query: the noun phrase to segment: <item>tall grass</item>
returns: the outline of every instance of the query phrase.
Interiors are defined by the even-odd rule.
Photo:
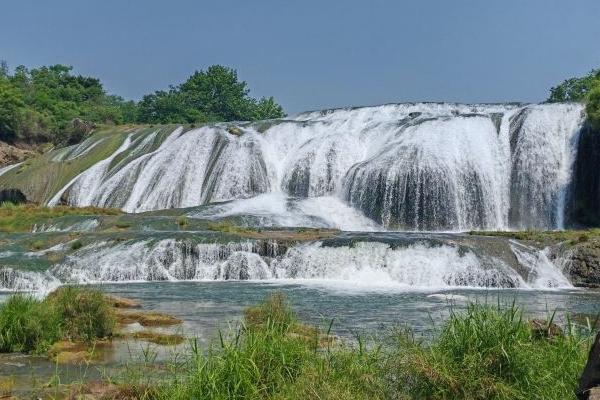
[[[405,393],[411,398],[446,399],[564,399],[573,398],[579,376],[585,363],[592,336],[569,327],[564,335],[545,337],[534,332],[519,310],[514,306],[504,308],[481,305],[470,305],[464,314],[453,312],[431,345],[424,345],[404,335],[400,336],[395,347],[396,355],[390,359],[388,370],[391,382],[396,382],[394,390]]]
[[[58,321],[54,313],[43,308],[41,302],[29,296],[18,294],[10,297],[5,303],[0,306],[0,352],[24,352],[35,351],[40,352],[44,350],[59,338],[59,326]]]
[[[217,341],[207,349],[201,349],[195,341],[191,342],[191,351],[184,360],[178,358],[173,364],[157,368],[152,357],[148,357],[137,373],[131,371],[121,381],[119,387],[136,394],[134,398],[153,400],[174,399],[337,399],[342,400],[377,399],[572,399],[592,341],[592,332],[567,326],[561,335],[554,329],[546,336],[525,320],[521,311],[514,306],[469,305],[463,312],[454,311],[433,337],[425,341],[406,331],[396,332],[388,339],[347,343],[330,335],[330,328],[324,331],[304,325],[298,321],[286,299],[279,293],[246,311],[243,320],[234,330],[220,333]],[[36,349],[57,337],[91,338],[111,334],[112,321],[100,294],[67,287],[40,302],[23,296],[14,296],[0,308],[0,351]],[[168,371],[156,376],[147,371]],[[49,314],[59,322],[45,319]]]
[[[111,308],[101,292],[93,290],[70,287],[63,287],[52,293],[45,300],[40,300],[27,295],[17,294],[10,297],[4,304],[0,304],[0,352],[32,352],[41,353],[45,351],[55,342],[59,340],[68,340],[89,342],[112,335],[115,324],[115,319]]]
[[[589,333],[568,329],[565,334],[546,337],[538,335],[515,306],[493,307],[482,305],[470,305],[465,312],[454,312],[431,341],[425,342],[406,332],[395,334],[392,341],[384,343],[373,342],[368,346],[363,339],[353,345],[322,340],[326,334],[299,324],[282,295],[276,295],[260,305],[247,310],[241,327],[231,336],[221,335],[218,345],[203,353],[193,345],[193,356],[185,368],[153,394],[151,398],[166,399],[553,399],[573,399],[578,378],[584,365],[591,342]]]

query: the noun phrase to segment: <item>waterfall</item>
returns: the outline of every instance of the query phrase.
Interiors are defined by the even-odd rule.
[[[440,103],[411,103],[302,113],[291,119],[232,124],[211,124],[185,131],[179,127],[169,135],[157,136],[156,132],[146,132],[128,140],[110,157],[97,163],[76,177],[50,200],[49,204],[56,204],[62,199],[74,206],[91,205],[120,208],[129,212],[210,205],[225,202],[235,202],[229,210],[237,209],[274,224],[278,222],[359,230],[366,225],[393,230],[458,231],[473,229],[555,229],[564,227],[565,201],[569,190],[578,137],[583,120],[583,107],[578,104],[521,105],[517,104],[471,105]],[[340,204],[341,209],[352,209],[354,228],[345,219],[301,208],[305,199],[314,200],[312,204]],[[59,150],[54,158],[84,157],[97,142],[89,141],[67,151]],[[257,196],[266,195],[288,205],[254,214]],[[223,206],[214,206],[215,213],[223,213]]]
[[[204,281],[227,280],[262,280],[311,284],[344,284],[360,288],[387,287],[405,289],[434,290],[460,287],[483,288],[491,287],[506,288],[551,288],[572,286],[559,270],[551,264],[543,251],[514,243],[506,246],[507,257],[485,252],[485,247],[465,243],[458,237],[437,238],[424,235],[408,239],[396,238],[392,243],[355,237],[348,242],[308,242],[285,247],[274,241],[250,241],[219,243],[198,243],[191,237],[187,239],[168,239],[145,238],[122,241],[101,241],[90,244],[66,256],[65,260],[41,273],[0,268],[0,289],[43,290],[63,283],[78,283],[199,280]],[[27,257],[41,257],[40,251]]]

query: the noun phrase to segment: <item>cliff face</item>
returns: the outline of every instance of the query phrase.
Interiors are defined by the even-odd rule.
[[[563,272],[575,287],[600,288],[600,238],[595,237],[584,242],[574,244],[565,242],[551,249],[551,257],[556,265],[562,268]]]
[[[13,164],[24,161],[27,158],[32,156],[36,153],[30,149],[22,148],[25,146],[17,146],[11,145],[5,142],[0,141],[0,168],[8,165]]]
[[[578,227],[600,226],[600,131],[594,129],[587,123],[583,129],[579,139],[578,150],[573,173],[572,187],[568,201],[569,203],[566,217],[568,225]]]

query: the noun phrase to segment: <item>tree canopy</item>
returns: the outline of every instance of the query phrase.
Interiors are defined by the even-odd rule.
[[[6,62],[0,62],[0,140],[13,141],[42,142],[51,141],[58,144],[67,144],[79,142],[85,133],[73,121],[77,119],[91,123],[112,124],[135,123],[185,123],[267,119],[285,116],[282,108],[272,97],[257,99],[250,97],[247,82],[239,80],[235,70],[217,65],[211,66],[205,71],[197,71],[185,82],[166,91],[160,91],[144,96],[140,102],[127,101],[118,96],[108,94],[99,79],[73,74],[72,67],[63,65],[46,66],[29,70],[24,66],[18,66],[11,75]]]
[[[183,83],[175,87],[171,87],[169,91],[158,91],[153,94],[147,95],[139,102],[139,122],[159,123],[184,122],[240,121],[279,118],[285,116],[281,106],[276,103],[272,97],[258,100],[249,96],[249,90],[245,81],[240,81],[235,70],[219,65],[213,65],[205,71],[196,71]]]
[[[600,69],[595,69],[583,77],[570,78],[564,81],[560,84],[550,89],[550,95],[546,102],[554,102],[575,101],[584,102],[586,105],[586,111],[588,122],[596,129],[600,130]]]

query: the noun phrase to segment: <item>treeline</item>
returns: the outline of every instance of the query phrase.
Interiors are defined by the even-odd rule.
[[[600,69],[595,69],[583,77],[570,78],[564,81],[560,84],[550,89],[550,95],[546,102],[560,102],[571,101],[584,102],[586,105],[586,112],[589,123],[596,129],[600,129]]]
[[[5,61],[0,66],[0,140],[11,142],[18,141],[32,143],[52,142],[60,145],[78,143],[95,124],[156,123],[192,123],[279,118],[285,116],[282,108],[272,97],[257,99],[250,96],[246,82],[239,80],[235,70],[217,65],[211,66],[205,71],[197,71],[185,82],[166,91],[159,91],[145,96],[138,102],[124,100],[122,97],[108,94],[99,79],[73,74],[70,66],[56,65],[30,69],[20,65],[11,73]]]

